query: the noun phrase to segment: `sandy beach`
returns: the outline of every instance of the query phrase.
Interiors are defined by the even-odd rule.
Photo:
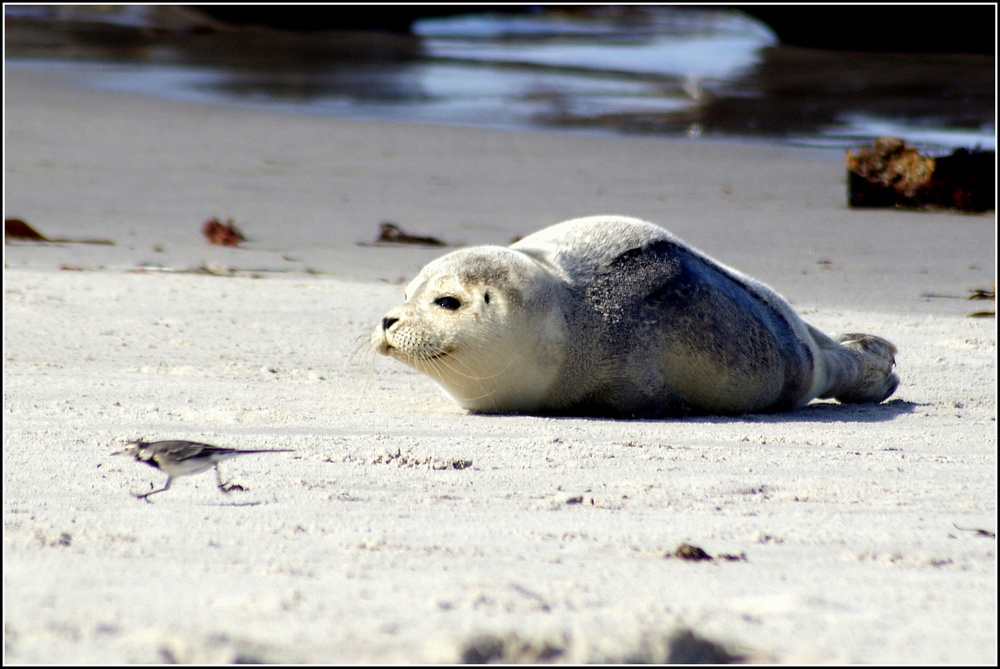
[[[184,103],[93,90],[49,68],[17,67],[6,70],[5,217],[22,218],[50,239],[105,240],[112,244],[11,242],[5,245],[3,470],[5,662],[76,664],[188,662],[375,663],[500,661],[605,662],[721,661],[902,664],[996,664],[997,366],[995,318],[969,317],[996,304],[966,298],[995,284],[996,215],[846,209],[843,156],[825,151],[717,142],[598,137],[355,121]],[[454,244],[501,244],[561,220],[598,213],[625,214],[656,222],[712,256],[773,286],[811,323],[830,333],[869,331],[895,342],[901,386],[888,402],[872,407],[819,402],[786,414],[634,421],[465,414],[424,377],[369,350],[368,334],[419,268],[443,249],[373,245],[380,221]],[[164,485],[163,473],[110,453],[137,438],[198,440],[227,447],[295,449],[228,460],[220,469],[246,490],[223,495],[210,473],[180,479],[146,504],[132,495]],[[249,240],[239,248],[209,246],[200,231],[212,216],[233,220]],[[695,562],[668,556],[685,543],[717,557]]]

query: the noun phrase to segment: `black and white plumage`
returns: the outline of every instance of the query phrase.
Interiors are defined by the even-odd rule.
[[[154,494],[168,490],[174,478],[197,474],[215,467],[217,486],[222,492],[229,493],[234,487],[227,486],[222,483],[218,465],[222,461],[241,455],[259,453],[292,452],[292,449],[271,449],[249,450],[226,448],[203,443],[180,440],[173,440],[146,442],[140,440],[131,442],[123,449],[112,454],[128,456],[164,472],[168,477],[163,488],[142,494],[136,494],[136,498],[145,499]]]

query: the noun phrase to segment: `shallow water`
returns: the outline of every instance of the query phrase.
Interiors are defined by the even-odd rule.
[[[374,34],[292,33],[259,30],[197,34],[169,33],[127,41],[119,33],[133,23],[145,29],[156,18],[139,13],[100,15],[106,25],[114,15],[117,41],[100,39],[100,31],[76,32],[71,49],[25,50],[8,38],[8,66],[77,66],[92,86],[109,90],[148,93],[170,98],[346,117],[517,129],[541,129],[588,133],[745,140],[837,148],[859,145],[879,136],[895,135],[928,150],[948,150],[957,146],[995,148],[995,58],[976,55],[914,55],[838,52],[780,46],[769,29],[735,10],[658,7],[643,10],[599,7],[586,11],[514,15],[481,14],[417,21],[413,37]],[[29,61],[25,55],[49,57]]]

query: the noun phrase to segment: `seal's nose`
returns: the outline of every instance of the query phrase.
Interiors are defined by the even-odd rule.
[[[399,320],[398,318],[394,317],[384,317],[381,322],[382,328],[384,330],[388,330],[393,324]]]

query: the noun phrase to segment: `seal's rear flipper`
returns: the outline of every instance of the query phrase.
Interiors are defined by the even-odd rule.
[[[880,403],[894,393],[899,383],[899,378],[893,371],[897,349],[892,343],[875,335],[855,333],[850,333],[837,337],[842,351],[850,356],[854,369],[854,373],[846,375],[842,382],[831,388],[825,397],[832,397],[843,403]]]

